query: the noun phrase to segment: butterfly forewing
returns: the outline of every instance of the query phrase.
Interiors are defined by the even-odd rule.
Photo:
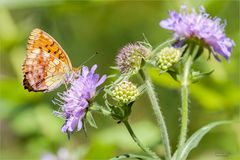
[[[70,60],[65,52],[57,42],[49,35],[45,32],[39,29],[34,29],[31,33],[29,37],[27,48],[27,54],[23,66],[23,71],[24,77],[23,84],[25,89],[28,89],[28,91],[32,91],[39,92],[39,91],[48,92],[53,90],[58,87],[63,83],[65,79],[65,75],[72,71],[72,66]]]

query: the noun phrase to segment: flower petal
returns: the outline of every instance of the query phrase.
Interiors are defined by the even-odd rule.
[[[89,72],[89,71],[88,67],[84,66],[82,68],[82,76],[85,77],[86,77]]]
[[[103,75],[96,85],[96,86],[100,86],[103,82],[104,83],[107,78],[107,76],[105,75]]]
[[[93,74],[94,74],[94,73],[97,68],[97,64],[93,65],[90,72]]]

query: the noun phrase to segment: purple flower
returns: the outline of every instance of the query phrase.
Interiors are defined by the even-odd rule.
[[[103,83],[106,79],[106,75],[105,75],[100,78],[99,75],[94,73],[98,65],[94,65],[90,70],[85,66],[82,67],[82,72],[77,79],[71,82],[71,86],[68,90],[63,93],[58,94],[58,95],[61,100],[55,99],[54,103],[60,105],[61,107],[61,111],[59,112],[55,112],[55,114],[59,116],[64,117],[65,121],[65,122],[62,128],[62,132],[73,132],[76,127],[78,132],[82,127],[82,119],[84,118],[86,111],[86,109],[89,105],[89,103],[95,95],[96,91],[96,88]]]
[[[189,12],[187,7],[183,4],[181,7],[180,13],[176,13],[175,11],[171,11],[169,12],[170,18],[169,18],[160,22],[160,26],[166,29],[174,31],[174,37],[177,39],[187,39],[196,38],[204,41],[209,47],[216,58],[217,58],[214,52],[214,51],[220,54],[226,58],[227,60],[230,56],[234,45],[234,41],[227,37],[226,36],[224,31],[226,24],[226,22],[222,24],[221,23],[221,19],[217,17],[211,18],[208,13],[206,13],[205,9],[202,5],[200,8],[200,13],[196,13],[195,9],[193,9],[191,13]]]

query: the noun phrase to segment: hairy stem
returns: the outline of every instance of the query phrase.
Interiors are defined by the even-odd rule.
[[[140,70],[140,74],[142,78],[145,82],[147,87],[147,92],[151,102],[153,110],[155,114],[155,116],[157,120],[158,126],[159,124],[161,136],[165,150],[166,158],[166,160],[170,160],[171,158],[171,150],[169,141],[168,134],[165,122],[161,111],[158,102],[157,96],[154,90],[154,88],[152,82],[150,78],[147,74],[145,74],[143,70]]]
[[[142,144],[138,138],[137,138],[130,125],[128,121],[126,120],[127,121],[123,121],[123,122],[126,127],[132,138],[142,150],[148,154],[153,158],[156,159],[160,159],[156,154],[143,144]]]
[[[183,72],[183,76],[181,84],[181,115],[182,113],[181,120],[181,128],[180,133],[179,144],[178,146],[180,147],[185,143],[187,135],[188,116],[188,91],[189,79],[189,75],[192,63],[192,56],[190,55],[187,60],[184,66]]]
[[[188,48],[188,52],[187,54],[186,61],[184,61],[181,84],[181,127],[179,140],[178,147],[182,147],[185,142],[187,137],[188,121],[188,102],[189,96],[188,89],[190,81],[190,77],[189,79],[192,64],[198,53],[201,49],[198,45],[192,44],[190,44]]]

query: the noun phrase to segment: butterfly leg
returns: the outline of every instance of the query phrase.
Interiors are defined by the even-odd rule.
[[[66,90],[68,89],[67,82],[68,81],[64,81],[64,83]]]

